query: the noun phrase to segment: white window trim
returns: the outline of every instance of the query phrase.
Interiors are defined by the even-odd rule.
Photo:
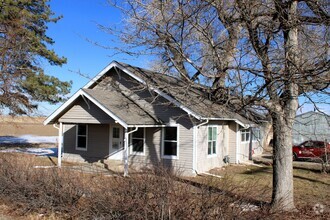
[[[161,142],[162,140],[161,145],[161,157],[164,159],[179,159],[179,136],[180,138],[179,133],[179,126],[177,125],[168,125],[170,126],[163,127],[161,131],[162,131],[161,137],[162,135]],[[168,127],[176,127],[177,131],[177,142],[176,140],[177,146],[177,154],[176,156],[170,155],[164,155],[165,139],[164,141],[165,135],[165,129]],[[174,142],[176,141],[171,141]]]
[[[207,126],[207,149],[206,147],[207,158],[210,158],[217,157],[218,145],[218,126],[214,125],[211,125]],[[208,154],[208,145],[209,141],[208,136],[208,129],[211,128],[216,128],[216,135],[217,133],[215,141],[216,143],[216,152],[214,153]],[[213,132],[212,133],[213,135]]]
[[[240,131],[240,135],[241,143],[246,143],[250,142],[251,134],[251,133],[250,129],[244,129]],[[244,140],[243,142],[242,138],[242,134],[244,133],[246,139],[246,134],[249,133],[249,139],[248,140]]]
[[[141,152],[133,151],[133,144],[132,146],[133,140],[132,142],[134,132],[130,134],[130,138],[129,136],[130,142],[130,147],[129,145],[130,150],[130,154],[133,155],[138,155],[145,156],[145,152],[146,144],[145,146],[146,134],[146,130],[147,129],[143,128],[143,151]],[[142,139],[140,138],[134,138],[137,139]]]
[[[76,144],[75,149],[81,151],[87,151],[88,145],[88,124],[80,124],[82,125],[86,125],[86,148],[82,148],[78,147],[78,132],[78,128],[79,124],[76,124]],[[79,136],[83,136],[81,135],[79,135]]]

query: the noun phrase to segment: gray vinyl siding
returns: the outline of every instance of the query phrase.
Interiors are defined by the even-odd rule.
[[[228,148],[229,162],[232,163],[236,163],[237,155],[237,148],[236,150],[237,139],[236,141],[237,135],[236,128],[237,124],[234,122],[230,122],[228,128],[229,128],[229,132]]]
[[[103,89],[111,91],[111,90],[120,88],[125,90],[135,92],[132,96],[125,94],[134,99],[139,106],[147,111],[150,115],[163,124],[170,125],[178,125],[179,133],[178,139],[179,151],[178,159],[168,159],[162,158],[162,128],[146,128],[145,131],[145,151],[144,155],[130,154],[129,160],[132,165],[157,167],[156,166],[162,165],[168,168],[173,168],[179,171],[182,171],[186,174],[191,174],[193,165],[193,125],[187,113],[175,106],[167,100],[159,95],[149,91],[147,87],[139,83],[134,79],[122,72],[111,71],[92,89]]]
[[[140,166],[145,166],[158,167],[161,163],[161,156],[160,154],[161,150],[160,145],[161,147],[161,128],[146,128],[145,130],[145,134],[144,155],[137,155],[131,152],[129,158],[130,164]]]
[[[129,160],[131,165],[144,166],[155,168],[161,166],[172,169],[176,172],[181,173],[185,175],[192,175],[193,171],[193,129],[186,126],[178,125],[179,132],[178,141],[178,159],[170,159],[162,158],[162,136],[163,128],[146,128],[145,141],[145,155],[130,154]]]
[[[76,149],[76,124],[64,124],[64,143],[63,141],[64,150],[63,148],[64,153],[78,154],[86,160],[85,161],[102,159],[107,157],[109,153],[109,125],[105,124],[102,125],[88,124],[87,147],[87,151],[79,150]]]
[[[76,138],[76,125],[74,124],[64,124],[63,127],[63,152],[66,153],[73,153],[75,152]]]
[[[82,98],[79,98],[73,105],[64,115],[60,117],[59,122],[68,123],[79,123],[94,124],[109,123],[113,123],[114,121],[112,118],[105,113],[103,111],[90,101],[88,101],[89,103],[89,107],[87,104]]]
[[[223,159],[225,155],[228,155],[228,150],[229,146],[228,139],[228,121],[212,121],[207,124],[202,126],[197,129],[197,140],[196,144],[197,150],[196,156],[197,162],[197,172],[204,172],[214,168],[222,166],[224,164]],[[217,136],[216,155],[208,155],[208,127],[217,127]]]
[[[250,141],[248,142],[241,142],[240,144],[240,148],[238,158],[239,162],[249,161],[249,149]],[[261,143],[260,141],[254,141],[253,139],[252,144],[252,155],[259,154],[263,153],[262,152],[262,148]]]
[[[239,162],[248,161],[249,159],[249,148],[250,142],[241,142],[239,146],[240,147],[239,151],[238,160]]]

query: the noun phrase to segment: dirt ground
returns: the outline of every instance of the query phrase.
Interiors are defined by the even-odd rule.
[[[0,136],[16,136],[27,135],[48,136],[57,136],[58,134],[58,130],[52,126],[51,125],[43,126],[43,121],[47,118],[43,117],[39,117],[17,116],[14,117],[10,116],[0,116]]]

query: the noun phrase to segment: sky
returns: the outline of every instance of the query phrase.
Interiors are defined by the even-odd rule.
[[[146,67],[146,59],[139,59],[125,55],[114,55],[115,51],[96,46],[90,41],[98,42],[103,45],[111,45],[112,41],[114,37],[100,30],[96,25],[99,24],[106,26],[117,25],[121,25],[122,16],[119,10],[112,7],[108,4],[106,0],[51,0],[50,3],[51,10],[57,15],[61,15],[64,17],[56,23],[49,23],[48,28],[47,35],[55,41],[54,45],[50,46],[59,56],[63,56],[67,58],[67,63],[61,67],[56,67],[46,63],[42,64],[47,74],[56,76],[63,81],[73,81],[71,92],[69,96],[73,94],[86,84],[89,79],[83,76],[92,78],[96,75],[110,63],[114,60],[125,62],[142,67]],[[38,114],[47,116],[62,104],[55,105],[51,105],[47,103],[39,103]]]
[[[67,63],[61,67],[56,67],[52,66],[47,63],[42,63],[47,74],[55,76],[64,81],[73,81],[71,92],[69,96],[73,95],[77,91],[109,64],[114,60],[124,62],[141,67],[147,68],[148,62],[147,58],[130,57],[127,55],[115,55],[116,51],[114,51],[97,46],[89,41],[97,42],[102,45],[111,46],[115,38],[108,33],[104,32],[97,27],[97,23],[104,26],[121,25],[121,21],[124,17],[119,10],[109,5],[106,0],[50,0],[51,10],[57,15],[61,15],[64,17],[56,23],[49,23],[48,28],[47,35],[52,38],[56,43],[49,48],[54,49],[57,54],[67,58]],[[39,115],[48,116],[62,104],[52,105],[45,103],[40,103],[38,110]],[[315,109],[312,105],[304,105],[304,107],[298,110],[298,114]],[[330,114],[330,107],[325,104],[320,106],[320,108]]]

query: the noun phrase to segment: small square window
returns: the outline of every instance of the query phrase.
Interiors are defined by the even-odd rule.
[[[241,142],[246,142],[250,141],[250,130],[248,129],[244,129],[242,130],[241,131]]]

